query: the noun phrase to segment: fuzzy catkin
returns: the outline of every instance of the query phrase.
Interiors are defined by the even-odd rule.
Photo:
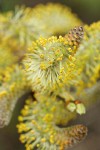
[[[1,43],[3,40],[9,48],[10,47],[12,52],[16,53],[18,56],[19,57],[23,57],[24,53],[26,52],[28,47],[31,43],[32,41],[37,39],[41,36],[46,37],[48,37],[52,35],[64,34],[70,30],[73,26],[82,24],[82,23],[75,14],[72,13],[70,9],[66,6],[60,4],[56,4],[48,3],[50,4],[42,5],[37,5],[36,7],[32,8],[26,7],[28,8],[22,7],[16,7],[14,12],[12,11],[2,14],[0,14],[0,39]]]
[[[77,71],[75,64],[75,60],[74,56],[83,37],[83,28],[81,27],[77,27],[73,29],[67,34],[63,37],[61,36],[60,35],[58,39],[56,36],[53,36],[47,39],[45,38],[40,38],[36,41],[33,41],[33,43],[31,47],[29,49],[24,60],[25,71],[28,79],[30,82],[32,86],[33,90],[43,92],[49,93],[55,91],[55,92],[65,85],[68,84],[70,84],[73,79],[75,79],[75,75],[76,75],[75,71]]]
[[[23,74],[23,70],[22,72],[21,68],[16,65],[14,66],[15,65],[8,67],[6,67],[6,70],[1,74],[0,83],[0,128],[1,128],[8,125],[10,121],[12,114],[12,113],[14,109],[18,99],[22,96],[30,90],[28,89],[30,89],[28,84],[26,84],[27,81],[24,75]]]
[[[39,101],[33,101],[32,98],[27,99],[26,104],[23,109],[22,108],[21,114],[18,119],[19,119],[19,124],[17,125],[18,131],[20,134],[20,138],[19,138],[22,143],[25,143],[26,150],[30,150],[35,148],[39,150],[44,149],[60,150],[64,150],[75,145],[81,141],[86,137],[87,133],[87,129],[85,126],[81,125],[77,125],[65,128],[61,128],[57,126],[58,122],[64,124],[64,121],[68,122],[69,119],[74,116],[74,113],[69,113],[64,105],[62,101],[58,101],[53,97],[46,97],[40,96],[36,98],[41,98],[37,100]]]
[[[76,87],[80,92],[85,89],[88,88],[89,88],[96,84],[96,83],[100,78],[100,21],[99,21],[95,23],[94,23],[89,26],[84,26],[85,33],[82,43],[81,43],[79,48],[77,52],[75,58],[77,59],[77,63],[76,61],[79,70],[81,71],[80,76],[77,76],[77,80],[79,80],[78,85],[77,83]]]

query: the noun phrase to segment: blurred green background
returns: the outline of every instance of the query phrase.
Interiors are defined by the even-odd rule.
[[[100,0],[50,0],[52,1],[44,0],[0,0],[0,11],[2,12],[12,10],[14,9],[16,5],[24,5],[32,7],[39,3],[55,2],[64,4],[70,7],[71,7],[72,11],[76,13],[83,22],[89,24],[96,21],[100,20]],[[16,126],[17,122],[17,116],[18,116],[20,111],[23,106],[24,102],[21,98],[17,104],[16,108],[14,112],[13,117],[9,126],[4,128],[5,129],[0,129],[0,150],[25,150],[24,146],[19,142],[18,137]],[[83,146],[79,145],[79,149],[77,146],[76,149],[79,150],[100,150],[100,146],[100,142],[96,143],[95,138],[94,141],[91,141],[91,137],[89,137],[84,143],[83,141]],[[97,109],[93,108],[95,109],[91,109],[91,119],[89,115],[88,117],[87,115],[87,121],[88,119],[90,123],[90,119],[92,122],[92,125],[95,122],[95,124],[98,124],[98,118],[97,120],[93,119],[99,112],[100,114],[100,111],[98,112]],[[95,132],[95,127],[90,125],[90,129],[92,127],[92,134],[93,132],[92,138],[96,136],[93,135],[97,135]],[[85,116],[80,122],[80,123],[84,123],[87,125],[88,125],[86,120],[86,118],[84,122],[84,120]],[[89,143],[90,147],[86,146],[84,148],[84,144],[85,146],[87,142]],[[96,147],[94,148],[92,143],[94,142]],[[100,133],[100,130],[98,130],[96,132]],[[100,136],[98,136],[97,139],[99,138],[100,140]],[[95,112],[94,114],[93,116],[92,113],[93,112]],[[97,108],[100,108],[100,104],[99,107]],[[94,120],[94,122],[92,121],[93,120]],[[79,120],[77,121],[79,122]],[[97,148],[98,146],[99,148]]]
[[[98,20],[100,20],[100,0],[7,0],[9,1],[5,0],[0,0],[0,10],[3,11],[7,11],[13,9],[15,9],[13,8],[17,5],[24,5],[33,7],[35,5],[39,3],[55,2],[62,3],[71,7],[73,12],[77,13],[78,15],[84,22],[89,24]]]

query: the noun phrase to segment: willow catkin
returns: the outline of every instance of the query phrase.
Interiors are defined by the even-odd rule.
[[[22,143],[25,143],[26,150],[32,150],[35,148],[39,150],[43,149],[60,150],[65,150],[65,149],[70,147],[73,146],[81,141],[86,137],[87,133],[87,129],[85,126],[81,125],[77,125],[69,127],[63,128],[58,127],[57,124],[59,123],[63,125],[67,123],[70,119],[74,117],[74,113],[69,112],[62,101],[58,101],[53,97],[45,97],[41,96],[42,99],[38,99],[38,101],[33,101],[32,98],[27,99],[24,107],[21,112],[21,114],[18,118],[19,122],[18,126],[17,124],[18,131],[20,134],[20,138],[19,138]]]
[[[81,71],[80,76],[77,76],[77,80],[79,80],[78,85],[76,85],[76,88],[78,88],[80,92],[81,91],[84,89],[89,88],[96,84],[97,80],[99,80],[100,78],[100,23],[99,21],[95,23],[94,23],[89,26],[85,25],[84,28],[85,32],[84,37],[77,52],[75,58],[77,59],[77,63],[76,61],[79,70]]]
[[[22,72],[21,68],[16,65],[14,65],[12,66],[6,67],[6,70],[1,74],[0,83],[1,84],[0,87],[0,128],[8,125],[10,121],[12,114],[12,113],[19,98],[29,91],[29,88],[30,90],[28,83],[27,85],[27,81],[24,75],[23,74],[23,70]]]
[[[36,41],[33,42],[31,47],[29,49],[24,60],[25,71],[28,78],[31,84],[33,89],[37,91],[44,92],[42,91],[47,92],[49,93],[62,87],[66,84],[69,84],[73,78],[74,80],[76,75],[75,71],[77,70],[75,65],[75,61],[74,56],[83,37],[83,28],[81,27],[76,27],[67,34],[63,37],[61,36],[60,35],[58,39],[56,36],[53,36],[47,39],[45,38],[40,38]]]

